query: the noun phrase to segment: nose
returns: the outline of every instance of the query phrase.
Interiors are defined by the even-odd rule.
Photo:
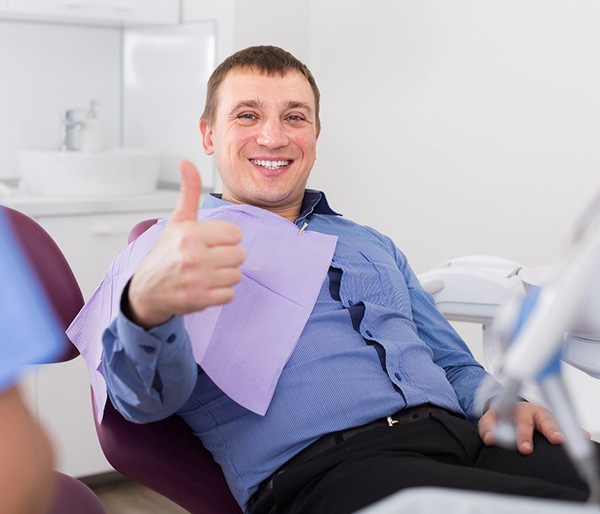
[[[257,144],[270,148],[279,148],[285,146],[289,143],[289,139],[286,133],[282,123],[280,120],[266,120],[261,126],[257,138]]]

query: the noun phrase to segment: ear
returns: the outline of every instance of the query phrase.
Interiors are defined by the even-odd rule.
[[[201,118],[199,126],[202,136],[203,147],[206,154],[208,155],[212,155],[214,151],[213,143],[212,139],[213,133],[211,125],[205,120]]]

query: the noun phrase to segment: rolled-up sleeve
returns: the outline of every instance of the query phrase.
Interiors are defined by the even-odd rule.
[[[187,332],[184,326],[182,317],[175,316],[163,324],[146,331],[129,320],[121,311],[103,334],[103,350],[102,371],[106,381],[110,400],[118,411],[127,419],[136,423],[145,423],[160,420],[176,412],[190,396],[196,384],[199,367],[195,361]]]

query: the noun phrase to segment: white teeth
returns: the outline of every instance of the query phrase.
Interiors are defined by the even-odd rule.
[[[256,165],[272,170],[287,166],[289,165],[290,161],[286,160],[270,161],[272,160],[262,160],[252,159],[251,162]]]

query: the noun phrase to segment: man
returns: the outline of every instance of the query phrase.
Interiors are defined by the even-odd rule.
[[[479,419],[474,396],[486,374],[436,308],[430,296],[423,291],[403,254],[385,236],[340,217],[329,206],[323,193],[304,189],[316,157],[316,145],[320,132],[318,88],[309,70],[289,53],[275,47],[253,47],[234,54],[217,68],[209,81],[206,107],[200,123],[204,150],[214,156],[223,184],[223,196],[207,196],[204,209],[245,203],[272,212],[294,223],[299,229],[337,236],[337,242],[327,275],[298,341],[279,378],[275,392],[264,417],[241,406],[221,391],[195,361],[181,316],[232,301],[244,258],[239,227],[227,222],[197,222],[197,207],[202,187],[196,170],[188,163],[181,163],[182,187],[181,199],[155,247],[144,259],[122,294],[121,311],[104,335],[103,368],[111,401],[126,418],[141,423],[160,419],[176,412],[183,417],[220,464],[234,495],[246,513],[349,513],[406,487],[427,485],[576,500],[586,499],[586,488],[576,475],[559,445],[564,440],[548,411],[523,401],[517,411],[518,453],[493,447],[496,413],[490,409]]]

